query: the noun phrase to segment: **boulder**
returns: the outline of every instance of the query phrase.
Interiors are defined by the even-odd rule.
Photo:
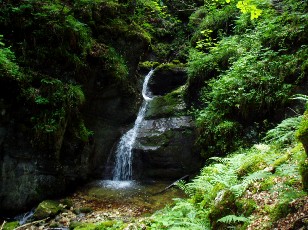
[[[186,105],[185,103],[182,95],[183,87],[179,87],[178,89],[174,91],[163,96],[155,97],[150,101],[148,103],[147,109],[145,115],[145,119],[155,119],[165,117],[175,117],[182,116],[186,114]]]
[[[168,63],[170,64],[165,64],[161,65],[155,69],[154,73],[150,80],[148,85],[149,89],[152,93],[154,96],[159,95],[164,95],[172,91],[185,84],[187,80],[187,74],[185,69],[185,65],[181,64],[176,64]]]
[[[150,120],[144,120],[140,127],[133,151],[134,157],[134,167],[133,177],[136,179],[144,179],[142,180],[152,179],[171,180],[180,178],[184,175],[193,173],[200,169],[202,160],[201,162],[200,156],[197,150],[194,146],[195,134],[194,125],[190,116],[183,116],[181,117],[173,117]]]
[[[39,220],[44,219],[48,217],[53,217],[57,215],[63,208],[61,206],[59,202],[51,200],[48,200],[41,202],[35,210],[33,217],[37,220]]]

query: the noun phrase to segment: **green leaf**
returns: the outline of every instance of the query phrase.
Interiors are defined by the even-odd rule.
[[[229,215],[225,216],[219,219],[218,222],[226,223],[229,224],[239,222],[249,222],[249,219],[245,217],[241,216],[232,215]]]

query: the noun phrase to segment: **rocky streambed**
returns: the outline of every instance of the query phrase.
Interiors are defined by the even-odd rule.
[[[152,182],[143,183],[132,181],[123,181],[119,182],[115,181],[101,180],[103,181],[95,181],[79,189],[71,195],[59,200],[50,200],[44,201],[38,205],[34,212],[33,216],[25,220],[22,215],[19,218],[20,223],[16,220],[5,220],[9,223],[3,226],[3,229],[80,229],[85,225],[104,224],[107,226],[113,226],[117,223],[124,223],[128,226],[132,223],[143,221],[148,216],[169,204],[173,204],[173,198],[185,196],[182,191],[175,187],[169,189],[163,193],[158,193],[171,183],[167,182]]]

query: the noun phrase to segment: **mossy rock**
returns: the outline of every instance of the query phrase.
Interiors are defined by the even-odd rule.
[[[177,117],[180,116],[185,115],[185,112],[186,106],[182,95],[183,87],[181,87],[176,90],[170,93],[163,96],[154,97],[152,101],[150,101],[145,115],[145,119],[155,119],[165,117],[169,117],[173,116]]]
[[[48,217],[52,217],[56,215],[60,212],[61,212],[63,208],[61,206],[59,202],[51,200],[48,200],[41,202],[35,210],[34,214],[34,218],[38,220],[40,220]]]
[[[61,204],[65,207],[63,208],[70,209],[72,206],[73,208],[73,203],[72,199],[66,198],[62,200],[61,199]]]
[[[303,119],[301,123],[299,128],[296,133],[296,137],[301,141],[304,147],[306,153],[308,156],[308,111],[307,109],[303,116]]]
[[[75,215],[76,214],[85,213],[90,213],[94,210],[92,208],[88,207],[82,207],[79,209],[74,210]]]
[[[167,94],[180,87],[186,84],[187,80],[186,65],[181,63],[169,63],[165,64],[162,64],[157,67],[154,72],[149,82],[148,86],[150,90],[154,96],[160,95],[161,96]]]
[[[300,172],[302,179],[303,188],[307,193],[308,191],[308,157],[300,166]]]
[[[211,223],[213,229],[225,229],[227,228],[226,224],[218,222],[219,219],[225,216],[234,214],[236,212],[237,208],[235,204],[235,200],[236,200],[234,193],[233,193],[229,190],[221,190],[215,199],[215,203],[212,207],[209,216]]]
[[[18,227],[19,226],[19,222],[17,221],[13,221],[15,222],[10,222],[6,223],[3,227],[3,230],[12,230]]]
[[[289,201],[281,201],[273,207],[270,211],[270,216],[273,221],[276,221],[287,216],[291,211],[291,207],[290,206]]]
[[[162,133],[158,135],[154,135],[146,136],[142,138],[139,139],[140,144],[146,147],[153,147],[158,148],[168,146],[171,140],[171,138],[175,138],[174,137],[179,135],[176,131],[172,130],[168,130],[168,131]]]
[[[240,198],[242,199],[237,199],[235,202],[237,208],[239,212],[239,213],[243,213],[246,216],[250,216],[258,206],[257,206],[256,202],[252,199],[248,199]]]
[[[160,63],[158,62],[147,61],[139,63],[139,68],[141,71],[145,71],[149,72],[152,69],[157,67],[157,65],[158,67]]]

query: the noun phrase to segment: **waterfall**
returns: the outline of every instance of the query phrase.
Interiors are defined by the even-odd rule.
[[[136,139],[138,130],[142,121],[143,121],[148,103],[152,98],[148,95],[149,93],[147,87],[150,78],[155,70],[151,70],[145,78],[142,89],[142,95],[144,100],[140,108],[136,119],[133,128],[131,129],[122,136],[117,146],[116,150],[115,167],[113,173],[113,180],[115,181],[132,180],[132,149]]]

